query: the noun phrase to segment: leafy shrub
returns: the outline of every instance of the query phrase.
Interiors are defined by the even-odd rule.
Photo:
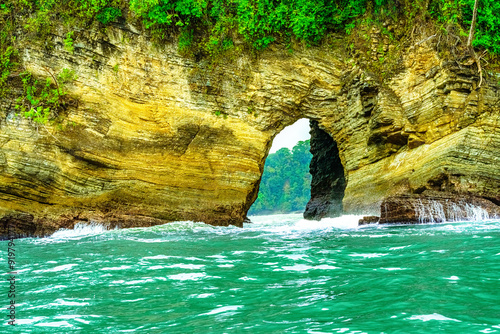
[[[44,80],[35,79],[30,72],[24,72],[20,74],[22,81],[24,94],[17,99],[16,109],[21,116],[28,118],[38,124],[46,124],[52,114],[56,114],[63,102],[63,98],[67,93],[65,89],[65,84],[71,82],[77,78],[76,74],[72,70],[64,69],[59,73],[57,82],[52,82],[51,77]]]
[[[57,88],[53,88],[51,82],[50,78],[48,78],[44,81],[40,81],[33,78],[29,72],[25,72],[21,74],[23,84],[24,96],[17,99],[18,103],[15,108],[23,116],[30,119],[36,123],[43,124],[47,123],[52,109],[59,107],[60,93]]]
[[[115,21],[118,18],[122,16],[122,13],[120,9],[112,7],[106,7],[96,16],[97,20],[103,24],[107,25],[111,22]]]
[[[68,32],[65,39],[64,40],[64,47],[67,51],[72,53],[74,52],[74,48],[73,43],[74,41],[72,37],[73,37],[74,32],[73,31],[69,31],[71,32]]]
[[[473,46],[490,50],[492,53],[500,54],[500,34],[498,33],[500,30],[500,2],[496,0],[483,0],[479,3],[483,5],[478,8],[477,29],[473,45]],[[467,0],[466,8],[468,17],[472,17],[472,9],[474,5],[474,0]],[[469,23],[470,19],[464,22]]]
[[[60,74],[58,76],[59,83],[63,85],[71,82],[77,79],[77,76],[73,70],[70,70],[66,68],[64,68]]]
[[[12,8],[7,4],[0,4],[0,97],[4,96],[8,90],[6,84],[9,75],[16,65],[15,60],[14,60],[18,52],[13,45],[15,38],[13,34],[14,26],[12,19]]]
[[[15,65],[12,59],[16,52],[16,51],[12,46],[8,46],[4,51],[0,50],[0,97],[5,93],[4,89],[3,89],[6,83],[7,79],[10,74],[10,72],[14,66]]]

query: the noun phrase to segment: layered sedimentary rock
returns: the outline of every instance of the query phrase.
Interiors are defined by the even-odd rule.
[[[73,100],[64,115],[59,115],[58,123],[39,127],[23,117],[16,117],[15,102],[7,97],[0,102],[0,210],[2,235],[6,234],[8,221],[23,221],[25,235],[46,235],[62,227],[71,227],[80,221],[94,221],[116,226],[148,226],[176,220],[196,220],[218,225],[240,225],[257,194],[263,166],[274,136],[286,126],[303,117],[316,121],[320,129],[332,137],[336,144],[346,183],[342,204],[344,213],[362,213],[380,215],[380,205],[385,198],[401,194],[425,194],[429,191],[474,195],[500,205],[500,91],[495,79],[478,86],[479,78],[472,65],[444,61],[425,43],[410,49],[402,57],[398,74],[382,81],[339,53],[323,46],[290,53],[286,49],[272,48],[255,57],[243,54],[233,61],[215,67],[206,62],[180,56],[175,45],[154,46],[146,34],[127,24],[98,33],[91,30],[80,33],[73,53],[63,49],[63,33],[40,45],[21,38],[23,65],[36,76],[46,77],[65,68],[74,70],[79,78],[67,88]],[[20,86],[20,79],[14,75],[9,79],[12,86]]]

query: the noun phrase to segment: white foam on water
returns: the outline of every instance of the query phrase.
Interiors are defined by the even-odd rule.
[[[233,306],[225,306],[214,309],[209,312],[201,314],[199,315],[211,315],[228,312],[231,311],[235,311],[241,308],[243,308],[243,305],[235,305]]]
[[[327,265],[323,264],[325,265],[319,265],[314,267],[313,269],[327,270],[340,269],[340,267],[330,266],[332,265]]]
[[[207,275],[204,273],[181,273],[183,274],[178,274],[166,276],[170,279],[173,280],[185,281],[186,280],[199,280],[205,278]]]
[[[462,322],[459,320],[455,319],[446,317],[442,315],[437,313],[432,313],[434,314],[424,315],[414,315],[406,319],[411,320],[420,320],[425,322],[428,321],[432,320],[443,321],[447,321]]]
[[[150,283],[154,282],[154,279],[150,278],[148,278],[146,279],[136,280],[128,281],[123,284],[128,285],[134,285],[146,283]]]
[[[398,247],[390,247],[389,250],[398,250],[403,249],[411,246],[400,246]]]
[[[162,265],[155,265],[157,266],[152,266],[147,268],[147,270],[156,270],[163,269],[166,267]]]
[[[153,260],[158,259],[163,259],[178,258],[182,258],[179,256],[173,256],[161,255],[158,255],[154,256],[150,256],[141,258],[141,262],[143,260],[149,259]]]
[[[301,260],[308,257],[308,255],[304,254],[278,254],[278,257],[282,257],[296,261],[299,260]],[[308,249],[304,250],[305,251]]]
[[[300,264],[296,264],[292,266],[284,266],[281,268],[275,269],[272,271],[291,271],[306,272],[312,270],[329,270],[340,269],[340,267],[337,267],[323,264],[323,265],[312,266],[310,265]]]
[[[372,258],[376,258],[386,256],[390,254],[384,253],[355,253],[353,254],[349,254],[349,256],[354,257]]]
[[[128,300],[123,300],[120,302],[124,303],[135,302],[141,301],[146,299],[144,298],[136,298],[138,299]]]
[[[34,326],[47,327],[74,327],[74,326],[66,321],[56,321],[58,322],[54,322],[40,323],[34,325]]]
[[[61,229],[57,231],[48,238],[53,239],[71,239],[100,234],[106,232],[107,228],[104,225],[96,223],[76,223],[73,229]]]
[[[320,230],[325,230],[340,229],[345,230],[358,228],[359,220],[365,216],[361,215],[344,215],[340,217],[332,218],[324,218],[318,221],[302,219],[302,214],[286,214],[281,215],[261,216],[250,217],[253,223],[251,224],[245,224],[244,230],[257,230],[269,232],[283,233],[304,232]]]
[[[201,269],[205,267],[205,265],[187,264],[175,264],[171,265],[165,266],[165,268],[173,268],[190,269],[194,270],[198,269]]]
[[[85,306],[90,304],[87,302],[80,302],[67,300],[61,299],[56,299],[54,303],[50,303],[49,305],[54,306]]]
[[[55,290],[62,289],[64,289],[68,287],[65,285],[57,285],[53,286],[49,286],[49,287],[38,290],[36,290],[28,293],[42,293],[50,291],[51,292]]]
[[[28,319],[16,319],[16,324],[19,325],[27,325],[32,324],[38,321],[40,321],[46,318],[47,317],[43,317],[39,316],[41,317],[35,317]],[[7,321],[4,325],[8,325]]]
[[[79,265],[77,264],[65,264],[67,265],[63,265],[48,269],[36,270],[33,271],[33,273],[41,273],[52,272],[65,271],[69,270],[73,267]]]
[[[164,224],[146,228],[141,229],[150,229],[155,232],[167,232],[174,231],[191,230],[195,231],[200,230],[208,230],[215,229],[215,227],[211,225],[202,222],[186,221],[175,221],[177,222],[172,222]]]
[[[213,293],[203,293],[201,294],[194,294],[189,296],[189,298],[196,298],[201,299],[208,298],[216,295]]]
[[[357,229],[359,225],[359,220],[365,216],[359,215],[342,215],[344,216],[333,218],[324,218],[319,221],[315,221],[307,220],[303,219],[296,223],[294,227],[295,229],[304,230],[308,230],[331,229],[331,228],[338,229]]]

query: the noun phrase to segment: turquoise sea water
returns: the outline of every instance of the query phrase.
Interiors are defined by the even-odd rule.
[[[0,332],[39,333],[318,333],[500,333],[500,220],[408,226],[377,226],[355,227],[358,218],[347,216],[315,222],[301,220],[301,215],[273,215],[253,218],[243,229],[212,227],[201,223],[181,222],[156,227],[106,231],[98,226],[61,231],[49,238],[16,240],[17,281],[16,286],[16,327],[6,326],[7,311],[2,309],[4,322]],[[1,304],[7,306],[7,240],[0,243],[0,265],[4,265]]]

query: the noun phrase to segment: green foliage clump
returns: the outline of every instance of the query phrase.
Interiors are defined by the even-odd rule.
[[[93,22],[97,21],[105,25],[110,23],[122,16],[121,6],[123,2],[119,0],[71,0],[67,1],[45,0],[6,0],[15,9],[17,13],[28,13],[27,19],[24,23],[24,28],[41,36],[47,36],[57,24],[62,24],[72,28],[77,27],[86,27]]]
[[[363,18],[370,17],[377,22],[390,17],[395,21],[404,21],[412,31],[415,26],[427,20],[434,20],[443,27],[444,34],[451,23],[460,27],[462,35],[467,34],[471,19],[474,0],[272,0],[71,0],[62,2],[54,0],[6,0],[0,7],[0,13],[14,11],[26,14],[23,27],[42,36],[47,35],[56,24],[62,21],[68,28],[64,46],[72,51],[74,41],[78,36],[72,31],[78,31],[77,27],[84,28],[96,21],[104,25],[110,24],[125,13],[130,11],[154,37],[160,40],[177,36],[180,52],[187,54],[195,50],[211,57],[220,57],[229,50],[236,50],[235,46],[243,40],[255,50],[261,50],[276,41],[289,43],[293,40],[301,41],[308,45],[319,44],[327,33],[334,32],[350,33],[357,24],[364,24]],[[500,54],[500,36],[497,32],[500,27],[500,3],[496,0],[480,0],[476,37],[473,45]],[[419,23],[415,18],[424,19]]]
[[[269,155],[266,161],[257,200],[254,203],[249,211],[249,215],[295,212],[293,211],[304,211],[306,205],[310,198],[310,190],[311,176],[309,172],[309,166],[312,156],[309,151],[310,147],[309,140],[306,141],[300,141],[291,151],[287,148],[282,148],[275,153]]]
[[[18,98],[17,101],[16,109],[22,116],[30,119],[39,124],[47,124],[51,109],[59,107],[60,93],[58,89],[52,87],[50,77],[43,81],[35,80],[29,72],[25,72],[21,74],[23,86],[24,96]]]
[[[102,9],[96,17],[98,21],[105,25],[106,25],[114,21],[118,18],[122,16],[122,11],[118,8],[111,7],[107,7],[103,9]]]
[[[183,27],[179,42],[182,49],[192,45],[193,27],[205,27],[209,34],[203,37],[202,47],[210,54],[231,49],[234,44],[234,36],[239,34],[257,50],[264,48],[277,39],[283,37],[288,39],[292,36],[309,44],[317,44],[327,31],[333,29],[343,29],[343,24],[355,17],[365,13],[367,0],[237,0],[135,0],[130,0],[130,8],[142,21],[145,27],[152,30],[153,34],[162,38],[174,27]]]
[[[39,80],[33,77],[32,73],[26,72],[21,73],[21,77],[23,86],[23,96],[17,98],[17,103],[15,108],[19,115],[29,119],[38,124],[46,124],[49,120],[51,114],[57,114],[57,110],[62,106],[63,98],[67,93],[65,89],[65,84],[71,82],[77,78],[76,74],[72,70],[64,69],[58,76],[58,81],[52,82],[51,77],[44,80]]]
[[[14,23],[12,19],[12,12],[10,6],[7,4],[0,4],[0,98],[8,92],[6,82],[11,72],[16,66],[15,58],[17,55],[17,51],[13,45],[15,40],[13,35]]]
[[[66,68],[64,68],[58,76],[58,82],[63,85],[72,82],[78,78],[74,71]]]
[[[15,64],[12,59],[16,52],[16,51],[12,46],[7,46],[4,51],[0,49],[0,98],[6,93],[5,89],[6,83],[11,71]]]
[[[65,39],[64,40],[64,46],[67,51],[72,53],[73,51],[74,53],[74,48],[73,43],[74,41],[72,37],[74,32],[73,31],[69,31],[71,32],[68,32]]]
[[[475,38],[473,42],[473,46],[486,49],[496,54],[500,54],[500,35],[498,32],[500,29],[500,2],[493,0],[480,0],[479,4]],[[474,0],[460,0],[461,9],[464,15],[464,19],[463,21],[468,27],[471,21],[474,4]]]
[[[219,56],[226,51],[234,48],[236,39],[242,38],[256,50],[261,50],[278,40],[284,42],[294,39],[312,45],[320,43],[326,34],[336,31],[350,33],[366,14],[374,20],[384,20],[389,17],[394,21],[405,21],[407,29],[412,30],[429,19],[434,20],[444,27],[448,27],[451,22],[461,28],[462,35],[467,34],[471,19],[474,0],[396,0],[392,1],[382,0],[130,0],[130,9],[156,37],[163,38],[174,32],[179,33],[179,47],[182,53],[196,46],[210,56]],[[500,16],[495,14],[500,10],[500,2],[493,0],[482,0],[479,12],[476,37],[474,46],[487,49],[495,53],[500,53],[500,35],[496,33],[500,27]]]
[[[476,28],[475,37],[473,42],[473,46],[478,48],[485,49],[496,54],[500,54],[500,34],[498,34],[500,27],[500,2],[496,0],[479,0],[479,4]],[[468,36],[473,14],[474,0],[431,0],[428,10],[432,17],[436,19],[441,25],[446,34],[449,27],[453,25],[458,26],[459,30],[458,34],[462,37]]]

